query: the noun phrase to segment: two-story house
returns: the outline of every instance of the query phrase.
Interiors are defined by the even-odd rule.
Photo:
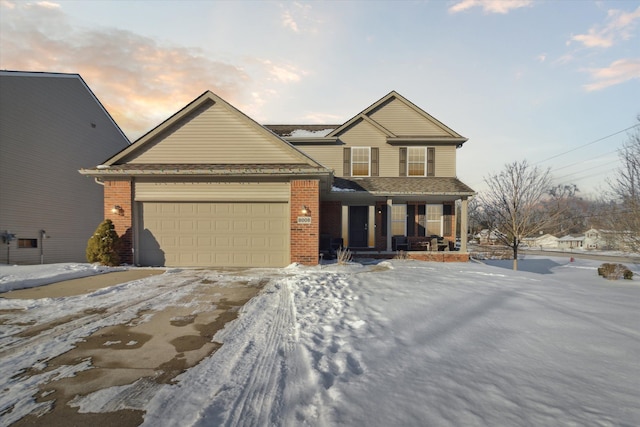
[[[262,126],[214,94],[208,91],[127,148],[93,169],[83,169],[81,173],[96,178],[104,187],[105,215],[112,219],[119,233],[125,237],[124,261],[144,265],[190,266],[282,266],[295,262],[312,265],[317,264],[322,235],[341,240],[344,247],[390,254],[402,241],[405,249],[439,249],[448,249],[458,234],[461,238],[461,251],[449,256],[450,260],[467,260],[466,233],[457,233],[456,224],[467,230],[467,200],[475,192],[456,178],[456,152],[467,140],[395,92],[390,93],[342,125],[328,126]],[[460,221],[456,221],[455,203],[460,200]],[[415,258],[429,259],[428,252],[421,251]]]
[[[452,248],[457,234],[461,237],[462,251],[466,252],[466,233],[456,233],[455,202],[461,200],[462,229],[466,230],[467,198],[476,193],[456,177],[456,151],[468,140],[434,118],[397,93],[391,92],[343,124],[332,129],[320,124],[297,131],[295,126],[266,126],[334,172],[332,188],[321,200],[321,233],[341,238],[344,245],[354,249],[373,249],[381,251],[397,250],[394,237],[408,237],[406,248],[429,248],[433,237],[440,236],[441,248]],[[313,130],[326,135],[311,135]]]

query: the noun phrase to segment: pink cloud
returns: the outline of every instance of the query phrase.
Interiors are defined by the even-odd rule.
[[[593,48],[607,48],[613,46],[617,41],[624,40],[631,38],[633,30],[640,19],[640,6],[635,11],[627,12],[620,10],[612,9],[608,11],[606,21],[604,25],[598,25],[594,26],[588,30],[587,34],[581,34],[572,36],[570,41],[575,41],[581,43],[586,47]]]
[[[533,0],[462,0],[449,8],[449,13],[457,13],[465,11],[475,7],[481,7],[484,13],[493,13],[506,14],[515,9],[532,6]]]
[[[62,8],[53,7],[51,3],[9,3],[5,1],[1,5],[3,16],[3,27],[0,33],[0,68],[9,70],[77,73],[81,75],[127,135],[133,140],[162,121],[205,91],[210,90],[240,108],[254,110],[256,100],[272,97],[274,92],[268,85],[297,83],[304,73],[293,67],[270,63],[257,59],[249,59],[250,72],[240,65],[212,59],[204,52],[196,48],[169,46],[129,31],[108,28],[86,29],[76,27],[70,23]],[[255,93],[264,93],[256,98]]]
[[[595,91],[619,84],[621,84],[634,79],[640,79],[640,59],[623,59],[612,62],[608,67],[600,68],[594,68],[585,70],[591,75],[593,82],[584,86],[585,90],[590,91]]]

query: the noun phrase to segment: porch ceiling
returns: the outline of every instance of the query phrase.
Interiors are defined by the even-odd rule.
[[[468,196],[476,195],[474,190],[456,178],[452,177],[384,177],[352,178],[348,179],[335,177],[333,184],[332,193],[349,193],[353,194],[362,193],[367,193],[378,196],[411,195],[445,195]]]

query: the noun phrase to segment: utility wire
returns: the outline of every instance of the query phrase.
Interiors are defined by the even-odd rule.
[[[640,123],[626,128],[595,140],[566,151],[542,160],[532,164],[536,165],[556,158],[588,146],[612,137],[619,134],[627,131],[636,127],[640,126]],[[564,166],[554,170],[558,170],[572,166],[585,162],[583,161]],[[478,182],[472,185],[471,187],[481,185],[485,181],[483,179],[482,183]],[[614,150],[614,151],[605,153],[605,155],[613,154],[619,150]],[[603,156],[601,155],[586,160],[592,160]],[[609,172],[602,172],[595,175],[605,174]],[[581,179],[588,178],[586,177]]]
[[[601,159],[611,154],[617,153],[618,149],[611,151],[585,160],[576,162],[571,164],[556,168],[552,168],[551,172],[555,172],[564,169],[587,162],[592,160]],[[597,167],[599,166],[594,166]]]
[[[593,174],[593,170],[595,169],[602,168],[611,164],[614,164],[619,162],[618,160],[614,160],[606,163],[595,166],[590,170],[585,171],[585,170],[580,171],[567,174],[562,176],[554,177],[554,180],[558,180],[564,178],[570,177],[574,175],[583,174],[589,174],[585,177],[594,177],[592,176],[608,173],[613,172],[613,170],[609,169],[607,171],[596,173],[598,174]]]
[[[627,128],[603,137],[582,145],[561,153],[534,163],[534,165],[542,163],[547,161],[564,155],[577,150],[596,143],[614,136],[627,131],[636,127],[640,126],[640,124],[636,124]]]

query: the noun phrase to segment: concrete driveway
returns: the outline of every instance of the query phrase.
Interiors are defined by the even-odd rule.
[[[46,366],[13,373],[25,377],[42,375],[43,371],[68,370],[75,371],[71,376],[60,375],[39,385],[36,400],[43,404],[40,412],[23,417],[13,425],[81,426],[98,425],[137,426],[143,421],[143,411],[133,410],[136,399],[145,399],[154,394],[161,384],[171,383],[175,377],[217,350],[221,344],[211,340],[216,332],[237,317],[239,308],[260,291],[269,280],[238,280],[226,281],[220,286],[200,270],[192,270],[193,280],[182,281],[193,288],[171,304],[154,305],[152,296],[149,305],[142,301],[127,301],[139,305],[136,316],[125,323],[100,328],[77,342],[71,350],[43,361]],[[104,306],[69,314],[62,312],[48,323],[28,325],[33,320],[21,319],[27,312],[14,311],[9,318],[12,325],[27,325],[12,337],[19,341],[8,348],[0,348],[0,359],[35,346],[49,339],[59,339],[64,335],[63,331],[108,315],[120,308],[116,306]],[[130,270],[77,279],[36,288],[6,293],[1,297],[22,299],[55,298],[78,295],[116,284],[148,278],[165,270]],[[81,414],[73,405],[75,396],[84,396],[101,390],[115,394],[107,402],[103,412]],[[117,393],[117,386],[135,384],[125,395]],[[3,316],[0,324],[6,324],[9,317]],[[182,272],[181,280],[188,276],[190,272]]]

